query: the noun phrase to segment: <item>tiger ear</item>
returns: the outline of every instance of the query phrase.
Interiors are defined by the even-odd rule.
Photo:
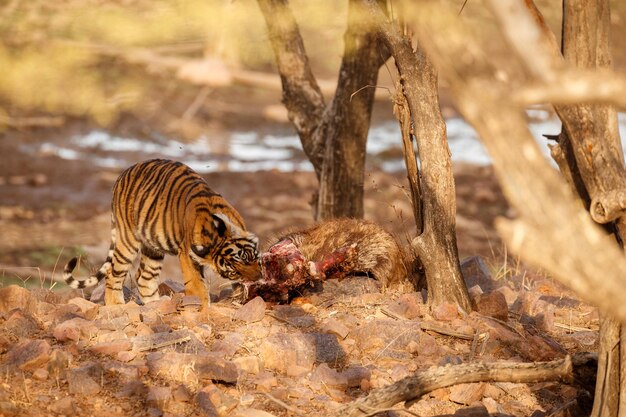
[[[227,229],[226,223],[219,216],[212,214],[213,222],[213,224],[217,232],[220,237],[224,237],[225,234]]]

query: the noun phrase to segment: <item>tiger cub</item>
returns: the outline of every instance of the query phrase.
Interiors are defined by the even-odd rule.
[[[141,260],[135,278],[142,301],[147,302],[159,299],[158,280],[165,254],[177,255],[181,266],[186,294],[199,296],[205,308],[208,304],[208,291],[204,278],[204,267],[209,266],[222,276],[234,280],[256,280],[260,275],[258,260],[258,238],[247,230],[240,215],[225,199],[211,189],[203,178],[187,166],[179,162],[160,159],[154,159],[135,164],[124,171],[116,181],[113,188],[111,245],[105,262],[95,275],[83,280],[78,280],[71,276],[78,260],[74,257],[64,268],[64,279],[71,288],[83,288],[95,285],[106,277],[105,304],[124,304],[122,285],[134,259],[141,253]]]

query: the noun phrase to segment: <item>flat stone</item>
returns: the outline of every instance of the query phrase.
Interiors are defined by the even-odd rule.
[[[118,305],[110,305],[100,306],[96,318],[98,320],[110,321],[112,319],[120,317],[126,317],[130,323],[136,323],[140,321],[141,311],[140,306],[133,301],[127,302],[129,303]]]
[[[270,392],[274,387],[278,386],[278,381],[275,375],[269,372],[262,372],[261,374],[257,375],[254,379],[255,386],[257,391],[264,392]]]
[[[329,367],[325,362],[316,367],[311,375],[310,380],[312,384],[312,387],[318,387],[314,389],[320,390],[323,387],[329,387],[337,389],[344,390],[348,388],[348,380],[347,376]]]
[[[15,367],[24,370],[35,370],[48,362],[50,358],[51,348],[47,341],[43,340],[24,340],[17,343],[6,355],[5,364],[10,367]]]
[[[418,343],[420,338],[424,334],[421,329],[419,323],[411,321],[403,321],[387,319],[378,319],[366,323],[352,330],[350,337],[355,340],[357,348],[363,352],[376,352],[376,355],[395,358],[407,357],[408,353],[407,348],[408,344],[412,341]]]
[[[171,296],[176,293],[184,293],[184,285],[180,282],[169,279],[167,279],[160,283],[158,288],[160,296]]]
[[[55,378],[60,378],[65,377],[66,372],[72,359],[72,355],[64,350],[56,349],[51,352],[49,360],[47,364],[47,369],[50,375],[51,375]]]
[[[30,291],[22,287],[15,285],[10,285],[0,289],[0,313],[5,313],[15,309],[19,309],[30,312],[36,309],[37,300],[31,295]]]
[[[72,304],[77,306],[85,319],[89,320],[93,320],[97,315],[100,306],[90,301],[80,297],[76,297],[68,301],[68,304]]]
[[[257,296],[238,309],[233,316],[234,319],[250,323],[259,321],[263,319],[265,315],[266,305],[265,301],[259,296]]]
[[[68,378],[69,390],[70,394],[80,394],[90,396],[98,394],[101,390],[101,386],[92,376],[95,372],[96,368],[100,370],[100,376],[102,371],[101,368],[94,366],[84,366],[80,368],[70,370]]]
[[[436,320],[445,321],[452,321],[459,318],[459,309],[456,304],[444,302],[435,306],[432,310],[432,315]]]
[[[183,384],[181,384],[177,386],[172,390],[172,397],[174,401],[179,402],[190,402],[193,397],[193,393]]]
[[[334,335],[312,333],[310,334],[293,334],[279,333],[270,336],[264,340],[259,349],[260,355],[266,367],[291,376],[297,376],[305,374],[312,370],[313,366],[316,362],[330,362],[334,363],[341,362],[345,357],[345,353],[337,341]]]
[[[424,314],[426,306],[421,301],[421,294],[417,293],[413,293],[409,294],[403,294],[398,297],[399,298],[386,306],[387,310],[399,316],[409,320],[416,318]]]
[[[485,389],[487,384],[483,383],[473,383],[471,384],[460,384],[450,387],[450,391],[449,400],[459,404],[469,405],[474,403],[482,399]]]
[[[141,376],[141,372],[138,366],[131,365],[112,360],[103,363],[103,368],[106,373],[113,376],[120,381],[124,383],[133,381],[138,380]]]
[[[210,384],[201,390],[208,393],[220,416],[231,416],[234,409],[239,405],[239,401],[219,387],[213,384]],[[240,393],[236,392],[237,396]]]
[[[10,312],[3,325],[4,329],[9,333],[20,338],[25,338],[30,337],[35,333],[42,329],[38,321],[30,314],[22,310],[17,309]]]
[[[250,374],[256,375],[261,372],[263,367],[260,358],[256,356],[245,356],[243,357],[238,357],[233,359],[233,362],[244,372]]]
[[[483,291],[491,291],[496,287],[488,267],[482,257],[478,256],[472,256],[462,260],[460,263],[461,272],[468,288],[478,285],[482,288]]]
[[[129,362],[136,358],[137,356],[137,352],[131,351],[121,351],[117,353],[116,357],[118,361],[125,362]]]
[[[215,353],[219,353],[225,357],[232,357],[240,348],[243,344],[245,340],[243,334],[235,332],[223,332],[221,334],[222,338],[215,341],[211,347],[211,352]]]
[[[48,379],[49,373],[46,369],[40,368],[33,372],[33,378],[37,380],[44,381]]]
[[[350,331],[348,328],[335,318],[329,318],[322,323],[321,328],[321,332],[329,334],[334,334],[342,339],[346,338]]]
[[[64,397],[54,402],[49,406],[49,410],[54,413],[68,416],[72,416],[76,414],[74,402],[71,397]]]
[[[203,388],[197,393],[195,398],[197,406],[201,412],[202,415],[206,417],[221,417],[218,412],[217,408],[211,400],[211,393],[207,391],[207,387]]]
[[[473,404],[469,407],[460,409],[455,412],[453,416],[458,417],[491,417],[488,411],[484,405],[480,403],[476,404]]]
[[[116,355],[123,351],[127,351],[131,349],[133,345],[129,339],[119,339],[113,341],[97,343],[89,348],[92,352],[105,355]]]
[[[146,406],[161,409],[165,408],[170,401],[172,397],[172,393],[170,387],[164,387],[152,386],[148,388],[148,392],[146,398]]]
[[[198,354],[171,352],[155,352],[147,355],[147,363],[149,371],[152,375],[165,377],[178,382],[194,385],[198,384],[200,380],[213,380],[231,383],[236,382],[238,377],[238,371],[237,366],[233,362],[225,360],[217,355],[204,353]]]
[[[363,381],[370,381],[371,377],[371,371],[367,368],[360,366],[353,366],[343,371],[342,374],[346,376],[348,385],[348,387],[360,387],[363,383]]]
[[[96,336],[98,330],[93,322],[84,319],[79,317],[77,317],[67,320],[55,326],[53,330],[53,335],[59,342],[69,341],[90,340],[95,334]]]

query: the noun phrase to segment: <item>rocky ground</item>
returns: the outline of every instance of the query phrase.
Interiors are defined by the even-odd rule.
[[[195,301],[180,294],[180,271],[175,259],[166,261],[162,301],[143,306],[132,300],[124,306],[104,306],[92,295],[69,290],[59,279],[61,266],[77,253],[83,254],[83,263],[98,268],[109,242],[110,190],[119,170],[94,167],[80,161],[62,160],[52,155],[23,155],[20,145],[43,137],[21,133],[18,140],[0,140],[0,282],[0,415],[237,416],[329,415],[344,404],[413,373],[431,367],[483,361],[542,361],[597,349],[598,323],[596,309],[580,303],[571,293],[540,272],[532,271],[505,250],[493,228],[495,217],[512,215],[489,167],[455,165],[458,242],[466,280],[478,310],[468,315],[447,304],[428,311],[420,294],[382,292],[375,281],[359,278],[326,282],[321,292],[308,294],[289,305],[270,305],[257,298],[242,306],[216,294],[208,314],[198,313]],[[589,392],[563,383],[547,382],[539,384],[485,383],[460,385],[433,391],[411,407],[416,415],[527,416],[587,415]],[[313,173],[256,172],[252,173],[214,173],[205,178],[243,214],[249,227],[267,244],[281,230],[312,224],[309,202],[317,184]],[[380,223],[405,244],[415,235],[405,176],[374,170],[366,174],[366,217]],[[388,411],[389,417],[406,415],[399,411]]]
[[[0,363],[2,379],[0,386],[0,413],[4,415],[94,415],[98,413],[122,416],[246,416],[329,415],[343,404],[425,368],[479,361],[545,361],[596,348],[598,320],[596,310],[578,302],[549,278],[529,274],[495,282],[481,257],[466,258],[462,268],[478,310],[466,316],[451,305],[440,305],[429,313],[419,293],[405,294],[381,292],[377,282],[364,278],[350,278],[340,282],[326,281],[323,291],[307,294],[290,305],[269,305],[257,297],[243,306],[224,300],[212,304],[207,315],[198,311],[197,299],[182,295],[178,282],[168,281],[161,285],[162,300],[141,306],[132,300],[121,306],[104,306],[87,300],[79,291],[56,291],[10,286],[0,289]],[[509,416],[585,415],[578,401],[590,395],[564,383],[547,382],[538,384],[490,383],[463,384],[434,391],[410,407],[416,415]],[[387,415],[402,416],[403,412],[390,411]],[[98,302],[97,290],[91,297]]]

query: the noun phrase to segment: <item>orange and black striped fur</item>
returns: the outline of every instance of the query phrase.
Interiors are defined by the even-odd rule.
[[[200,296],[204,307],[208,304],[208,292],[203,274],[205,265],[211,267],[223,277],[235,280],[255,280],[259,277],[258,254],[258,238],[247,230],[240,215],[225,199],[211,189],[202,177],[182,163],[159,159],[155,159],[136,164],[125,170],[117,180],[113,188],[111,245],[105,262],[96,274],[84,280],[78,280],[71,276],[78,258],[73,259],[65,266],[64,277],[67,284],[74,288],[83,288],[95,285],[106,277],[105,301],[107,305],[124,303],[122,286],[133,261],[140,252],[141,258],[135,281],[144,303],[159,299],[158,280],[165,254],[177,255],[180,262],[187,295]]]

